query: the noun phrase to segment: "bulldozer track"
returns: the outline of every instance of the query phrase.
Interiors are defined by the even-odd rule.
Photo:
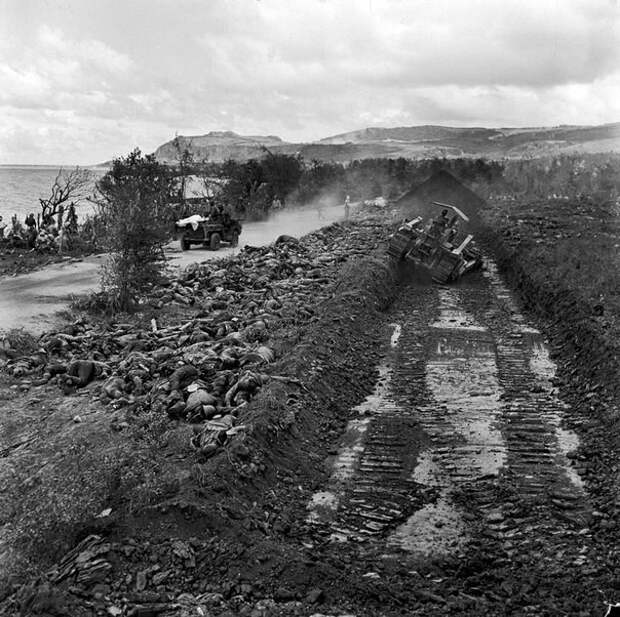
[[[375,392],[354,410],[326,486],[310,501],[308,521],[315,533],[334,541],[377,542],[379,546],[436,558],[464,549],[482,536],[496,540],[505,549],[531,542],[537,534],[550,533],[559,538],[581,533],[584,544],[590,508],[582,482],[566,455],[579,444],[575,435],[561,427],[566,408],[552,383],[556,371],[540,333],[523,318],[489,258],[485,272],[468,276],[457,287],[409,286],[391,310],[392,338],[381,367]]]

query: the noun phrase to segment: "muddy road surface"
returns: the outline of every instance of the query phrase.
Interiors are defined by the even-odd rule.
[[[523,318],[490,259],[485,271],[468,276],[457,286],[409,286],[391,310],[389,338],[374,392],[354,410],[337,451],[328,459],[329,479],[308,501],[307,529],[327,551],[353,552],[365,564],[366,576],[382,580],[389,567],[407,571],[405,586],[422,582],[427,605],[407,614],[433,615],[442,606],[468,614],[485,614],[496,589],[516,590],[501,614],[584,614],[563,611],[591,606],[579,590],[566,590],[561,580],[596,570],[588,523],[593,511],[573,457],[579,443],[577,435],[562,426],[566,407],[555,386],[555,366],[540,332]],[[541,602],[536,586],[548,587],[548,597]],[[476,573],[476,554],[482,555],[481,571]]]
[[[100,282],[100,268],[105,259],[101,254],[79,260],[70,259],[63,263],[50,266],[39,271],[14,277],[0,278],[0,331],[23,327],[30,332],[38,334],[48,329],[58,322],[57,312],[67,308],[73,296],[98,290]],[[281,211],[267,221],[244,223],[238,250],[227,246],[215,252],[195,247],[188,251],[182,252],[177,241],[167,247],[166,253],[172,266],[183,267],[191,263],[216,259],[233,254],[245,245],[256,246],[272,243],[281,233],[298,237],[343,218],[344,214],[343,206],[332,206],[319,209],[310,208]]]

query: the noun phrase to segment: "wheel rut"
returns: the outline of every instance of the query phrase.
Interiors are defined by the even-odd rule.
[[[561,541],[573,536],[570,559],[584,559],[590,508],[584,486],[567,456],[579,445],[576,436],[560,426],[566,409],[554,386],[555,367],[540,333],[522,317],[490,258],[485,272],[468,276],[457,287],[411,286],[405,289],[390,314],[392,337],[381,366],[374,393],[354,410],[337,454],[328,462],[332,472],[324,489],[316,493],[308,506],[308,522],[316,534],[331,541],[373,543],[379,550],[404,552],[414,558],[439,559],[460,554],[478,545],[481,538],[496,540],[497,550],[512,553],[517,546],[527,546],[546,533]]]

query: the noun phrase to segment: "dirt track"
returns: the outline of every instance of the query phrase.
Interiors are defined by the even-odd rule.
[[[385,536],[387,546],[401,546],[414,554],[435,557],[466,547],[470,534],[468,520],[483,522],[497,537],[512,543],[523,541],[522,532],[514,522],[514,511],[527,506],[534,514],[527,525],[578,528],[586,526],[588,506],[581,479],[565,455],[578,447],[577,435],[560,427],[564,409],[552,383],[555,370],[539,332],[525,323],[496,274],[491,271],[485,276],[469,277],[458,287],[408,288],[392,314],[396,327],[375,393],[357,409],[361,417],[350,422],[326,492],[318,494],[314,502],[326,504],[314,513],[319,521],[331,520],[328,526],[335,538],[359,539]],[[520,502],[508,507],[500,503],[498,490],[516,490]],[[466,516],[455,502],[454,493],[465,493],[476,518]]]
[[[565,408],[554,385],[555,367],[540,333],[524,320],[490,260],[486,272],[468,277],[457,287],[408,287],[390,313],[393,329],[375,392],[355,410],[359,416],[351,420],[332,463],[330,480],[315,493],[309,504],[309,522],[322,542],[345,542],[361,546],[380,560],[395,559],[415,570],[444,562],[467,561],[480,549],[504,571],[509,586],[537,572],[542,583],[547,573],[572,570],[575,575],[591,567],[588,524],[592,511],[582,479],[570,459],[580,443],[576,435],[562,426]],[[473,612],[485,609],[487,590],[468,588],[472,581],[456,578],[447,586],[460,588],[461,599]],[[520,599],[515,605],[515,614],[530,614]],[[445,597],[445,579],[436,585],[437,597]],[[531,610],[546,610],[533,598]],[[432,614],[427,607],[409,614]],[[488,583],[493,585],[493,575],[487,574]],[[549,598],[550,609],[558,600]]]

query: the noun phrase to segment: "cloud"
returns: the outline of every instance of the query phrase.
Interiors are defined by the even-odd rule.
[[[200,40],[208,54],[211,76],[224,76],[236,84],[254,84],[260,76],[260,83],[299,86],[304,79],[311,85],[315,79],[333,84],[364,84],[395,88],[455,84],[467,86],[484,85],[546,86],[569,82],[587,82],[604,76],[618,69],[618,10],[610,3],[598,12],[588,11],[588,4],[549,2],[526,3],[508,0],[503,3],[427,1],[369,3],[370,9],[358,2],[295,3],[265,0],[251,5],[244,18],[235,10],[225,12],[219,17],[217,29],[206,32]]]
[[[100,70],[111,73],[125,73],[132,68],[133,62],[128,56],[117,51],[100,41],[95,39],[77,40],[71,40],[58,28],[53,28],[47,25],[41,25],[38,30],[37,37],[40,47],[37,53],[53,53],[57,62],[69,62],[75,67],[80,66],[84,69],[91,69]]]
[[[163,2],[131,0],[121,5],[64,0],[63,5],[6,0],[6,18],[0,26],[0,160],[7,162],[28,155],[34,161],[93,162],[129,151],[137,143],[149,152],[177,132],[190,135],[228,128],[243,133],[276,133],[289,140],[309,140],[369,125],[445,124],[510,125],[612,122],[620,118],[620,7],[612,0],[461,0],[299,0],[226,0]],[[20,147],[18,143],[40,143],[38,151]]]
[[[0,102],[7,104],[12,103],[19,107],[38,107],[44,105],[45,98],[48,96],[50,87],[49,80],[41,74],[35,70],[29,69],[20,70],[4,65],[0,65]]]

